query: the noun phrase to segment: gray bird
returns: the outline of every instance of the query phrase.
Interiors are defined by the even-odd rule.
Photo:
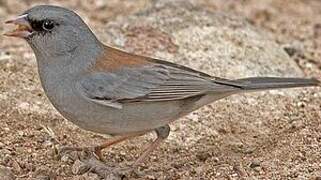
[[[153,131],[157,133],[157,138],[135,162],[134,167],[144,160],[147,155],[164,140],[168,137],[170,130],[169,123],[203,106],[233,94],[273,89],[312,86],[321,85],[317,79],[291,78],[258,77],[230,80],[211,76],[184,66],[165,61],[132,54],[107,46],[100,42],[89,28],[77,14],[67,9],[55,6],[41,5],[29,9],[16,19],[6,22],[17,25],[17,29],[5,34],[25,39],[34,51],[37,61],[41,83],[48,98],[56,109],[68,120],[86,130],[98,133],[109,134],[115,136],[104,144],[94,147],[96,154],[101,158],[101,150],[115,143]]]

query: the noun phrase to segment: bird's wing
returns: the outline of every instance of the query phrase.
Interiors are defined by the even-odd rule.
[[[145,59],[144,62],[139,62],[139,63],[131,61],[131,65],[124,67],[118,67],[122,61],[118,59],[117,69],[112,71],[102,69],[98,72],[90,73],[77,82],[77,88],[85,98],[97,103],[117,108],[122,108],[123,103],[142,102],[153,102],[179,100],[206,94],[209,92],[223,92],[232,91],[239,88],[233,85],[232,81],[217,79],[210,76],[186,67],[164,61],[149,59]],[[124,57],[124,53],[120,56],[116,55],[112,57],[122,59],[127,58],[127,62],[129,61],[129,57]],[[109,60],[107,69],[113,66]],[[99,67],[100,68],[105,64],[100,64]],[[132,58],[138,58],[134,56]]]

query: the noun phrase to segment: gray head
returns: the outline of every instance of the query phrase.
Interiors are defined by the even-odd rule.
[[[46,5],[39,5],[41,6],[36,6],[26,11],[20,16],[16,19],[6,22],[18,25],[17,29],[13,31],[5,34],[7,35],[24,38],[28,42],[35,52],[36,56],[49,57],[66,55],[71,53],[81,46],[87,46],[87,48],[95,48],[89,46],[91,45],[95,46],[96,44],[100,44],[95,36],[88,27],[78,15],[74,12],[62,7]]]

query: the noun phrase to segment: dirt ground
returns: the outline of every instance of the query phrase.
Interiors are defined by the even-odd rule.
[[[321,95],[320,88],[304,88],[295,90],[299,95],[295,98],[276,93],[246,95],[250,100],[235,101],[229,98],[205,107],[179,120],[172,124],[172,132],[168,140],[140,166],[138,172],[128,175],[126,179],[286,179],[321,179]],[[75,166],[73,161],[67,158],[60,159],[57,155],[57,148],[61,145],[73,145],[84,146],[93,145],[103,141],[107,137],[84,131],[64,120],[54,109],[46,98],[40,85],[36,68],[36,62],[31,50],[24,41],[0,37],[0,176],[5,173],[14,175],[18,179],[98,179],[97,174],[87,173],[79,175],[75,172]],[[230,0],[201,0],[193,2],[209,11],[222,11],[235,14],[244,17],[255,26],[263,29],[272,35],[277,43],[284,47],[306,75],[321,78],[321,0],[244,0],[240,1]],[[0,0],[0,32],[4,32],[3,21],[8,18],[19,14],[32,5],[44,3],[56,3],[75,9],[90,25],[94,29],[102,28],[105,24],[119,16],[125,16],[139,11],[150,5],[154,0],[120,1],[115,0],[105,1],[101,0],[91,1],[72,0],[67,2],[55,0]],[[122,166],[128,165],[137,158],[143,147],[153,139],[153,135],[147,135],[115,146],[105,151],[105,158],[110,162]]]

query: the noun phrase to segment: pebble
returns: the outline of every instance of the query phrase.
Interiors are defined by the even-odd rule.
[[[251,168],[255,168],[260,166],[261,162],[258,160],[256,159],[252,161],[250,165]]]
[[[73,165],[72,168],[72,173],[76,175],[80,175],[85,173],[89,171],[90,167],[86,164],[79,160],[76,160]]]

